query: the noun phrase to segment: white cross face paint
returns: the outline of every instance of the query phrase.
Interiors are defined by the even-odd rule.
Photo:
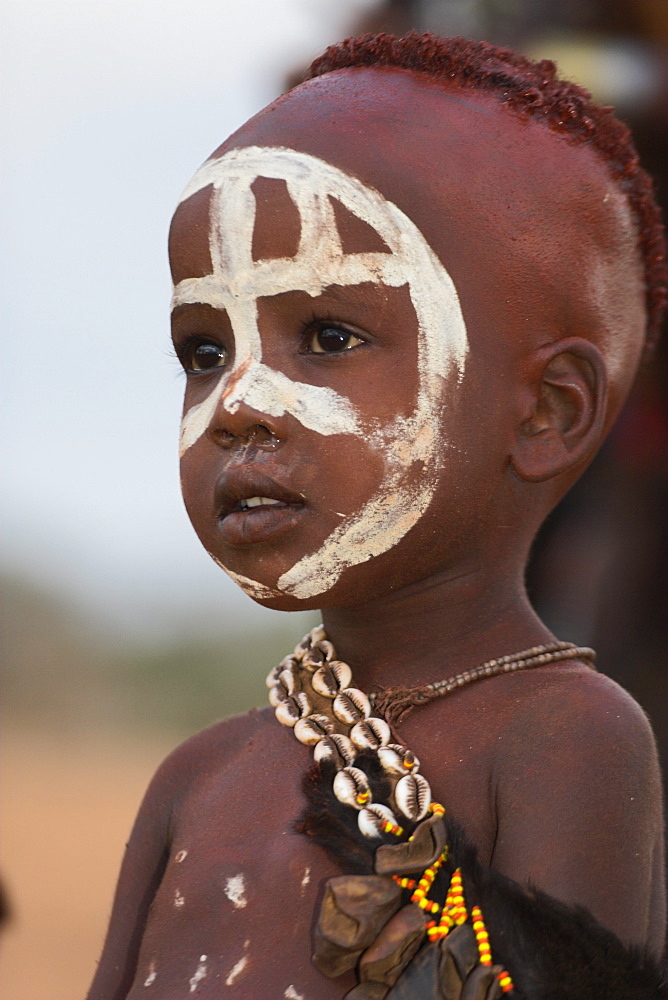
[[[224,370],[210,395],[185,413],[181,430],[181,455],[190,449],[207,429],[219,406],[234,414],[242,402],[262,414],[278,418],[288,413],[306,428],[321,435],[354,435],[384,457],[385,472],[382,484],[357,513],[346,516],[315,551],[298,560],[270,587],[226,570],[252,597],[287,594],[304,600],[329,591],[345,570],[391,549],[418,522],[432,501],[438,480],[439,418],[445,380],[454,374],[461,381],[467,352],[466,328],[453,281],[414,223],[394,204],[353,177],[315,156],[283,148],[245,147],[204,163],[186,189],[182,201],[211,185],[209,244],[213,273],[180,281],[174,289],[172,307],[200,303],[227,313],[234,337],[234,364]],[[417,360],[419,383],[415,408],[409,416],[397,416],[384,426],[364,418],[349,399],[328,387],[294,381],[265,364],[258,320],[258,299],[297,289],[315,298],[330,286],[344,287],[369,283],[390,288],[408,287],[418,326]],[[284,181],[300,220],[299,247],[294,257],[253,260],[252,249],[256,204],[251,186],[258,177]],[[331,201],[336,200],[378,234],[390,252],[344,253]],[[410,481],[409,470],[418,461],[424,470],[417,481]]]

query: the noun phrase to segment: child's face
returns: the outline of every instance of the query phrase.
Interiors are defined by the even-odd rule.
[[[174,225],[174,334],[176,347],[189,375],[181,437],[186,505],[201,539],[214,558],[255,597],[282,594],[309,600],[331,591],[346,570],[392,549],[422,517],[433,497],[438,481],[442,395],[446,379],[462,375],[467,351],[466,331],[453,282],[412,221],[381,195],[322,160],[285,148],[245,147],[207,163],[189,185]],[[280,502],[243,509],[254,497]]]
[[[475,320],[476,341],[485,348],[471,359],[460,300],[452,278],[413,219],[424,217],[430,183],[415,151],[397,151],[391,127],[341,137],[324,111],[318,123],[316,100],[310,122],[299,107],[290,119],[290,97],[275,121],[270,112],[250,123],[194,176],[175,215],[169,246],[175,284],[173,322],[175,345],[188,374],[181,438],[183,491],[189,515],[206,549],[247,592],[271,606],[284,608],[354,602],[440,569],[456,538],[463,545],[490,515],[507,453],[509,398],[495,391],[510,378],[527,325],[507,308],[507,267],[496,247],[496,267],[490,265],[488,216],[508,199],[504,190],[487,194],[487,204],[475,203],[474,188],[494,185],[467,180],[467,158],[475,134],[461,147],[471,110],[454,108],[453,142],[462,165],[447,171],[452,218],[434,211],[427,225],[448,250]],[[543,258],[553,252],[550,241],[537,232]],[[405,211],[382,192],[401,194]],[[540,314],[546,316],[545,301],[537,294]]]

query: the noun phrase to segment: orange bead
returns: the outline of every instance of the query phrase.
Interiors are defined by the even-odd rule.
[[[505,970],[498,974],[497,978],[503,992],[508,993],[514,990],[514,985],[511,978],[509,974]]]

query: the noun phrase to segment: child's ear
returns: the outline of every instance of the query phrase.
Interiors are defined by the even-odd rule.
[[[524,387],[524,412],[516,434],[511,457],[511,467],[520,478],[529,482],[541,482],[552,478],[592,457],[600,442],[604,428],[608,397],[607,371],[601,353],[590,341],[572,337],[541,348],[529,360],[529,376]]]

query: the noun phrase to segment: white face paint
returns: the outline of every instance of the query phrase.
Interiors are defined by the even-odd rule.
[[[399,542],[427,510],[436,490],[440,439],[439,415],[445,379],[454,373],[461,381],[467,350],[466,328],[452,279],[413,222],[399,208],[376,191],[323,160],[290,149],[246,147],[204,163],[186,189],[182,201],[208,186],[212,187],[209,241],[213,271],[210,275],[182,280],[174,289],[173,306],[202,303],[227,312],[235,339],[234,366],[224,371],[211,395],[185,413],[181,430],[181,455],[203,435],[220,404],[233,414],[242,401],[255,410],[276,417],[289,414],[307,428],[323,435],[355,434],[384,456],[386,471],[381,486],[359,512],[346,518],[325,540],[317,551],[301,559],[279,578],[274,589],[227,571],[250,595],[262,598],[285,593],[304,599],[328,592],[344,571],[386,551]],[[409,418],[398,416],[387,426],[366,422],[350,401],[330,388],[295,382],[263,363],[257,299],[296,289],[317,297],[329,286],[357,285],[366,282],[389,287],[408,287],[418,326],[418,362],[419,386],[415,409]],[[253,261],[252,246],[256,205],[251,186],[258,177],[283,180],[300,217],[301,231],[298,252],[294,257]],[[344,253],[335,220],[332,198],[376,231],[391,252]],[[409,483],[408,471],[418,461],[425,467],[419,482]]]

